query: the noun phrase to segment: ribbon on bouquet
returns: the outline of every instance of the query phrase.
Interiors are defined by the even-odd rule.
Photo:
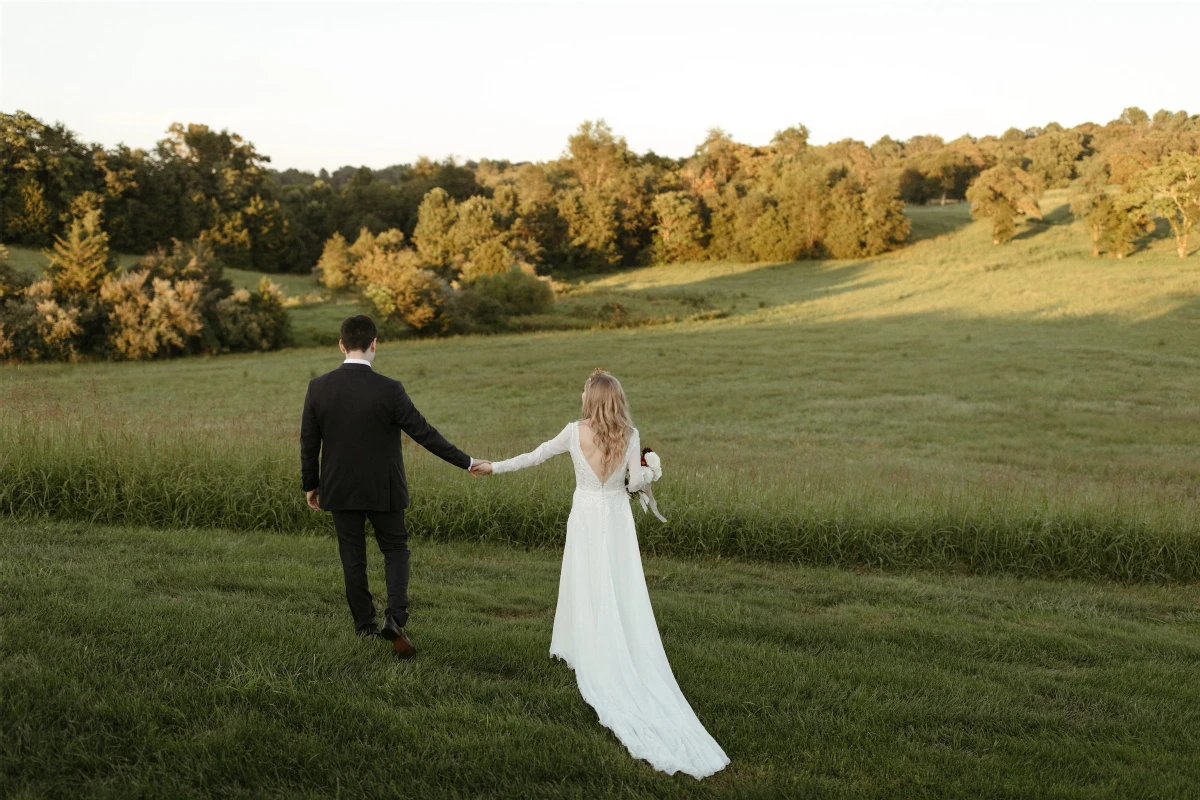
[[[647,483],[638,493],[639,501],[644,513],[648,508],[661,522],[666,523],[667,521],[658,510],[657,504],[652,492],[651,484]]]

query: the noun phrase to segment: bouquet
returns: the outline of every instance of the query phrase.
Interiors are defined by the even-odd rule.
[[[660,456],[648,447],[642,449],[641,458],[642,486],[638,493],[639,501],[644,513],[648,508],[661,522],[667,522],[658,509],[652,490],[652,483],[660,478],[662,473]]]

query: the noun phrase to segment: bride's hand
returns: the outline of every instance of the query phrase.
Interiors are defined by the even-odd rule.
[[[472,475],[478,477],[492,474],[492,463],[489,461],[478,461],[469,470]]]

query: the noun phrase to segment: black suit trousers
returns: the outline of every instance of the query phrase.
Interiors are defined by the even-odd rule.
[[[376,626],[376,610],[369,591],[366,564],[365,521],[370,519],[379,548],[384,558],[388,598],[387,614],[394,616],[400,626],[406,625],[408,617],[408,587],[410,571],[410,557],[403,511],[358,511],[336,510],[331,512],[338,538],[339,552],[343,568],[347,599],[357,630]]]

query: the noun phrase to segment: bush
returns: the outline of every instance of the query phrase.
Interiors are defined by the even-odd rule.
[[[287,345],[291,339],[290,319],[283,303],[283,295],[279,287],[263,276],[256,293],[241,288],[216,303],[213,316],[214,330],[222,350],[232,352],[275,350]]]
[[[45,278],[30,283],[21,279],[6,265],[6,254],[0,247],[0,359],[73,361],[87,355],[142,359],[189,353],[276,349],[290,342],[290,322],[280,290],[265,278],[255,293],[233,290],[205,235],[188,244],[175,240],[170,250],[160,247],[145,256],[131,273],[113,269],[105,235],[99,229],[99,215],[90,211],[86,218],[72,225],[68,236],[57,241]]]
[[[149,269],[106,278],[99,291],[100,298],[106,307],[109,324],[108,339],[113,349],[123,358],[134,360],[187,352],[204,326],[201,308],[203,285],[199,280],[180,279],[173,281],[161,277],[149,278]]]
[[[364,228],[355,242],[348,246],[336,236],[328,240],[320,274],[328,286],[334,274],[345,276],[348,286],[355,286],[381,316],[382,330],[394,332],[400,323],[419,335],[500,330],[509,316],[545,312],[554,303],[554,292],[549,281],[538,278],[527,265],[518,265],[514,254],[500,238],[489,235],[486,223],[491,220],[490,207],[482,200],[461,205],[467,212],[455,222],[464,236],[478,228],[478,242],[470,248],[470,261],[461,254],[442,253],[450,260],[443,264],[429,263],[438,228],[427,213],[426,225],[414,237],[419,249],[405,246],[405,237],[396,229],[374,235]],[[437,193],[431,192],[427,210],[436,206]],[[459,276],[463,281],[451,283],[440,273]]]
[[[494,301],[506,315],[524,315],[544,312],[554,304],[554,292],[549,281],[517,267],[513,267],[504,272],[480,276],[473,282],[472,288],[481,301]]]
[[[364,289],[364,295],[385,317],[398,317],[420,334],[445,332],[447,326],[446,311],[449,298],[449,288],[445,281],[430,269],[405,268],[388,275],[384,282],[368,284]]]
[[[80,323],[81,310],[64,300],[62,304],[55,298],[52,284],[46,279],[33,282],[18,295],[8,297],[0,308],[0,357],[30,361],[45,360],[74,360],[78,359],[83,329]]]

